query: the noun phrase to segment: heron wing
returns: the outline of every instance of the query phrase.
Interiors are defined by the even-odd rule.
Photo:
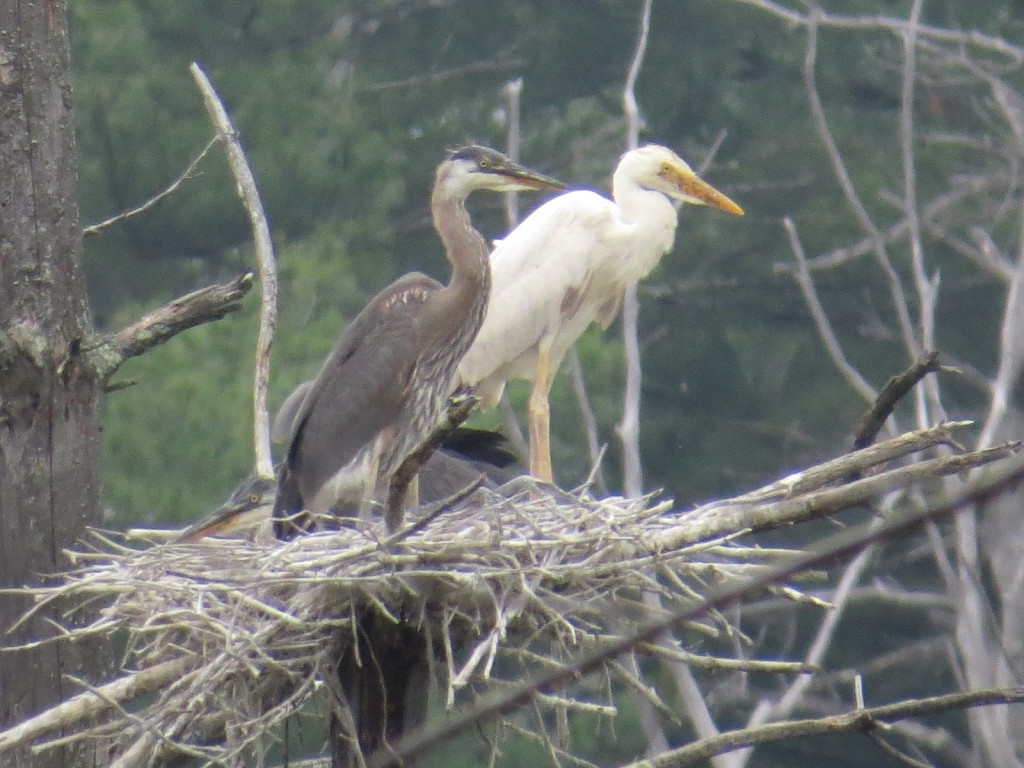
[[[400,413],[420,350],[419,325],[426,299],[440,284],[424,275],[407,275],[380,292],[348,326],[317,377],[309,387],[291,422],[291,441],[287,462],[306,501],[377,439],[384,435]]]
[[[271,440],[276,443],[281,443],[290,439],[294,434],[294,426],[305,398],[315,381],[311,379],[301,383],[290,393],[276,413],[271,430]]]
[[[578,191],[562,195],[541,206],[502,240],[492,255],[492,293],[483,325],[459,369],[461,381],[474,387],[492,375],[503,379],[531,376],[538,347],[560,341],[554,351],[556,361],[609,300],[606,287],[598,280],[607,262],[618,257],[620,247],[617,242],[622,225],[618,209],[611,201],[591,191]]]

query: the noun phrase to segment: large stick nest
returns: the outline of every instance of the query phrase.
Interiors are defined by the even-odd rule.
[[[422,630],[439,652],[434,671],[449,705],[459,694],[522,679],[533,670],[564,661],[612,635],[621,637],[664,613],[699,604],[706,589],[750,580],[797,553],[744,546],[738,538],[750,530],[802,520],[867,502],[883,493],[1007,455],[1007,448],[908,462],[861,477],[865,470],[951,440],[948,426],[902,436],[822,465],[746,495],[682,512],[655,498],[594,500],[584,491],[568,495],[526,482],[498,493],[481,490],[420,529],[388,539],[379,523],[304,536],[286,543],[223,539],[131,549],[103,537],[98,551],[76,554],[80,567],[55,587],[36,591],[37,609],[55,599],[66,605],[105,604],[91,624],[66,631],[73,637],[126,633],[125,668],[170,670],[157,694],[129,711],[127,702],[140,691],[105,696],[106,720],[65,738],[114,738],[124,766],[148,762],[157,755],[180,750],[219,764],[262,761],[277,732],[272,727],[299,710],[336,671],[340,652],[352,642],[356,620],[368,608]],[[613,715],[615,706],[599,689],[582,686],[563,697],[537,697],[541,703]],[[735,631],[713,611],[688,629],[704,636]],[[607,671],[636,686],[623,666],[608,666]],[[678,659],[689,656],[676,646]]]

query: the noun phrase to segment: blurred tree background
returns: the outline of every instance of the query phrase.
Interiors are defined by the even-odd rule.
[[[214,134],[186,69],[193,59],[208,71],[238,126],[265,201],[279,254],[281,315],[273,360],[271,406],[316,371],[345,324],[380,287],[414,268],[444,280],[449,273],[427,211],[432,172],[447,150],[469,139],[500,148],[506,144],[505,82],[522,77],[522,161],[578,186],[605,190],[626,138],[620,95],[637,36],[639,0],[335,0],[331,2],[80,0],[71,6],[82,216],[90,224],[143,202],[176,178]],[[840,189],[812,119],[803,74],[807,32],[738,0],[655,0],[647,56],[636,87],[645,125],[640,139],[673,147],[696,167],[711,160],[703,176],[747,209],[742,220],[690,206],[681,211],[675,248],[640,288],[644,374],[641,437],[646,486],[674,497],[679,506],[742,491],[845,450],[866,403],[829,359],[793,275],[793,257],[782,218],[790,216],[810,256],[855,244],[865,236]],[[258,302],[251,296],[243,313],[194,329],[126,365],[120,375],[136,384],[106,397],[104,418],[106,498],[112,526],[184,524],[213,508],[251,467],[250,389]],[[978,78],[953,76],[938,58],[921,55],[914,103],[916,190],[920,208],[976,179],[974,195],[942,232],[927,231],[928,269],[941,277],[935,345],[965,375],[943,379],[943,401],[950,418],[983,416],[998,355],[1005,286],[996,271],[975,268],[963,258],[969,237],[948,232],[984,219],[985,236],[1002,243],[1021,230],[1011,177],[1021,153],[1007,159],[1007,124],[993,118],[993,94]],[[237,273],[251,262],[249,231],[223,159],[213,151],[183,188],[144,215],[86,240],[90,288],[98,326],[115,329],[145,308]],[[820,28],[816,77],[823,108],[856,187],[880,231],[905,220],[899,126],[902,48],[895,34]],[[876,388],[909,364],[887,279],[870,254],[814,275],[819,295],[850,360]],[[594,328],[577,344],[613,491],[620,488],[616,425],[621,409],[624,369],[618,324],[605,333]],[[830,662],[855,666],[891,641],[931,631],[929,605],[881,612],[870,602],[855,606]],[[1020,40],[1024,31],[1020,0],[932,0],[924,4],[922,23]],[[590,466],[580,413],[566,363],[551,395],[556,479],[567,488],[586,479]],[[759,629],[757,652],[780,658],[793,654],[821,616],[817,608],[787,609],[789,619]],[[587,757],[636,754],[633,713],[623,710],[615,734],[597,733]],[[874,566],[909,585],[928,581],[913,569],[927,556],[912,547],[884,550]],[[829,0],[828,13],[908,17],[911,0]],[[489,237],[501,237],[507,226],[500,200],[471,200],[474,222]],[[865,758],[846,741],[795,745],[838,767]],[[952,683],[946,665],[923,655],[918,680],[926,693],[944,690]],[[732,677],[705,688],[726,725],[739,688]],[[902,240],[888,244],[897,276],[912,286],[911,248]],[[521,415],[527,387],[510,386],[514,406]],[[1003,72],[1020,92],[1019,60]],[[528,752],[514,752],[505,764],[534,764]],[[481,760],[472,744],[452,765]],[[521,195],[522,216],[543,200]],[[830,524],[804,525],[796,535],[810,536]],[[501,425],[499,414],[477,416],[481,425]],[[870,681],[881,688],[894,677],[883,672]],[[915,404],[900,405],[905,424]]]
[[[274,0],[161,4],[144,0],[83,0],[71,6],[83,217],[89,224],[139,203],[175,179],[213,133],[186,71],[191,59],[206,67],[236,121],[260,184],[279,251],[282,319],[274,360],[272,404],[316,369],[342,328],[368,296],[403,272],[417,268],[444,280],[448,270],[429,221],[427,202],[432,171],[447,149],[467,139],[502,147],[507,129],[502,84],[522,76],[522,159],[578,185],[604,190],[624,142],[620,93],[634,44],[640,6],[631,0],[594,0],[553,4],[524,0],[495,4],[484,0],[290,3]],[[675,250],[643,286],[644,399],[642,437],[647,487],[663,487],[683,504],[738,489],[840,449],[863,406],[825,362],[793,282],[772,267],[789,259],[780,217],[793,214],[810,238],[831,238],[850,221],[835,205],[834,186],[808,119],[799,73],[803,38],[750,8],[710,1],[655,4],[649,52],[637,86],[647,140],[670,145],[698,166],[723,132],[706,177],[744,205],[749,215],[739,220],[696,208],[683,211]],[[122,375],[137,384],[108,398],[105,410],[106,498],[117,525],[186,522],[212,507],[249,468],[249,391],[256,302],[241,316],[193,332],[127,366]],[[101,327],[112,327],[144,307],[238,271],[250,262],[248,229],[222,159],[212,152],[195,178],[148,213],[87,241],[90,287]],[[891,147],[875,138],[872,126],[895,121],[898,95],[884,49],[873,58],[853,44],[821,66],[822,87],[863,160],[864,174],[883,174]],[[587,385],[608,450],[605,467],[614,488],[618,462],[614,431],[622,396],[621,338],[615,330],[590,333],[580,345]],[[563,371],[553,398],[556,469],[563,485],[585,478],[589,463],[567,369]],[[824,288],[845,329],[869,328],[887,302],[854,271]],[[879,382],[907,361],[877,338],[863,346]],[[475,219],[488,236],[500,236],[506,223],[496,202],[474,206]],[[880,187],[895,180],[881,175],[867,182]],[[526,388],[513,387],[513,400],[521,405]],[[541,200],[524,197],[523,213]]]
[[[280,253],[282,321],[274,360],[272,404],[316,369],[341,329],[368,296],[403,272],[417,268],[444,280],[448,269],[429,222],[427,202],[432,170],[447,149],[467,139],[501,147],[505,142],[504,81],[523,77],[523,159],[577,185],[605,189],[623,142],[620,92],[637,31],[638,4],[632,0],[590,0],[552,4],[527,0],[493,3],[482,0],[288,3],[281,0],[157,3],[146,0],[83,0],[71,5],[83,218],[90,223],[142,202],[176,177],[213,133],[186,70],[193,59],[209,71],[238,125],[259,182]],[[794,282],[773,267],[791,260],[780,217],[793,216],[810,250],[856,236],[810,121],[800,75],[804,36],[739,3],[655,3],[649,52],[637,86],[647,140],[667,144],[698,165],[723,134],[706,176],[747,208],[744,220],[696,209],[682,210],[676,248],[643,286],[644,381],[642,447],[648,488],[663,488],[682,504],[741,489],[840,449],[864,405],[826,362]],[[118,524],[186,522],[212,507],[249,467],[249,385],[256,301],[241,316],[198,330],[127,366],[123,374],[138,384],[109,398],[105,410],[106,489],[110,511]],[[149,212],[87,242],[90,286],[100,325],[112,327],[144,307],[240,270],[250,260],[249,232],[222,159],[212,152],[193,181]],[[819,65],[819,83],[837,135],[866,194],[899,185],[894,123],[898,117],[898,49],[883,37],[871,52],[859,40],[832,32]],[[877,386],[908,361],[884,331],[891,324],[884,284],[867,270],[853,267],[821,284],[824,300]],[[605,465],[614,488],[617,462],[613,428],[621,401],[620,337],[593,331],[580,346],[587,384],[608,450]],[[556,469],[563,485],[581,482],[589,468],[579,413],[564,369],[553,398]],[[978,119],[970,94],[940,83],[922,97],[922,115],[953,132]],[[1015,27],[1004,2],[928,4],[937,22],[999,31]],[[490,236],[501,236],[505,219],[492,201],[473,208],[476,222]],[[838,11],[899,11],[900,2],[833,3]],[[948,345],[988,343],[992,335],[973,333],[969,319]],[[985,284],[956,285],[953,273],[943,285],[981,299]],[[959,162],[944,146],[933,162]],[[900,213],[878,209],[882,222]],[[928,155],[919,174],[927,187]],[[526,197],[524,212],[541,200]]]

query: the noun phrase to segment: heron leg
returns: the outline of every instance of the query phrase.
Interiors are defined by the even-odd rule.
[[[553,476],[550,449],[550,427],[549,394],[551,385],[550,356],[549,350],[543,347],[538,352],[536,373],[530,398],[528,404],[530,473],[534,478],[548,483],[553,482]]]
[[[419,492],[419,473],[417,472],[410,481],[406,493],[404,504],[406,510],[415,510],[420,505]]]
[[[380,453],[376,451],[368,471],[363,489],[363,493],[359,508],[359,518],[362,520],[369,520],[373,518],[375,509],[379,504],[377,493]]]

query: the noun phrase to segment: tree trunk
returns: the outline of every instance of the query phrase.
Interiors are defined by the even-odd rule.
[[[82,244],[76,197],[76,152],[72,112],[66,3],[61,0],[0,2],[0,587],[9,588],[38,583],[45,574],[69,567],[61,552],[75,543],[86,527],[100,522],[99,381],[81,354],[90,341],[91,326],[81,264]],[[30,650],[0,653],[0,726],[6,727],[56,702],[75,688],[61,677],[67,673],[94,679],[104,670],[97,650],[53,644]],[[20,752],[10,764],[21,766],[64,766],[90,764],[88,758],[54,749],[40,755]],[[14,645],[54,634],[44,618],[59,618],[56,607],[1,638],[0,645]],[[0,630],[6,631],[31,603],[23,599],[0,594]]]

